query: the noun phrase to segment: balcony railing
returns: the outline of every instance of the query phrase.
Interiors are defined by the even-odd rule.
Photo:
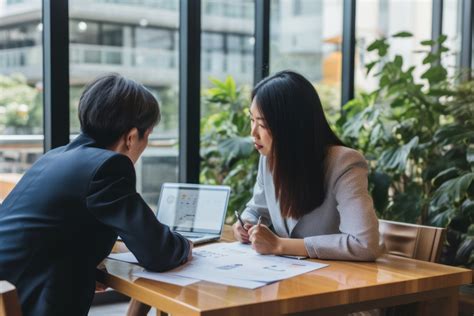
[[[254,5],[252,1],[218,0],[204,0],[202,3],[203,13],[204,15],[246,19],[253,19]],[[175,11],[179,10],[179,0],[74,0],[73,3],[76,1],[82,5],[86,2],[90,4],[106,4],[113,5],[118,7],[121,6],[144,7],[156,9]]]
[[[42,46],[34,46],[32,47],[27,47],[10,49],[6,49],[0,50],[0,70],[6,70],[10,68],[27,67],[36,66],[40,66],[42,62]]]
[[[179,1],[175,0],[85,0],[87,1],[81,0],[75,0],[72,2],[79,2],[82,4],[83,2],[94,3],[106,4],[117,5],[124,5],[140,7],[145,7],[159,9],[163,9],[177,11],[179,8]]]
[[[139,80],[143,80],[146,84],[166,85],[177,81],[179,62],[178,51],[174,51],[152,48],[139,48],[76,44],[70,44],[71,79],[87,82],[101,72],[114,71],[127,75],[132,75]],[[220,52],[202,52],[202,70],[204,78],[211,76],[220,78],[224,74],[231,74],[237,82],[246,83],[252,78],[253,56],[233,53],[228,55]],[[42,46],[35,46],[11,49],[0,50],[0,73],[22,72],[28,79],[41,80]],[[156,71],[162,71],[162,77]]]

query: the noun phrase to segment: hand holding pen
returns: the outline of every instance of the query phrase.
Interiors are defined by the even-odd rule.
[[[236,210],[235,209],[234,213],[237,219],[237,220],[233,226],[232,225],[234,236],[237,240],[243,243],[249,243],[249,239],[248,230],[252,225],[248,223],[244,223],[238,211]]]
[[[260,216],[256,225],[253,226],[248,230],[249,240],[253,249],[257,252],[261,254],[277,254],[279,250],[280,244],[280,238],[267,227],[266,225],[262,224],[262,217]]]
[[[243,229],[245,229],[247,232],[247,229],[245,228],[245,224],[241,218],[241,217],[238,211],[236,209],[234,212],[236,217],[238,220]]]

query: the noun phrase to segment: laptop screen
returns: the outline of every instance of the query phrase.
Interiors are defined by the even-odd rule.
[[[230,193],[230,187],[224,186],[186,184],[163,183],[157,209],[157,217],[160,222],[167,225],[174,231],[181,231],[217,234],[221,233]]]

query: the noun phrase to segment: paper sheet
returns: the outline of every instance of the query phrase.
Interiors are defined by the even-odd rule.
[[[187,278],[174,275],[165,273],[160,273],[144,271],[142,272],[133,273],[133,275],[138,277],[140,278],[144,278],[163,282],[176,285],[183,286],[187,286],[198,282],[201,280],[197,279]]]
[[[133,275],[178,285],[185,286],[202,280],[232,286],[254,289],[270,283],[293,277],[308,272],[328,266],[328,265],[309,261],[271,255],[261,255],[257,253],[248,245],[237,242],[233,243],[218,243],[196,248],[193,251],[193,259],[187,263],[172,270],[164,273],[138,272]],[[139,263],[131,252],[108,255],[110,258],[131,263]]]
[[[126,262],[131,263],[138,264],[138,261],[134,255],[130,252],[125,252],[123,253],[114,253],[109,254],[108,258],[112,259]]]
[[[202,275],[198,273],[188,271],[185,275],[197,277],[201,280],[225,285],[239,287],[249,289],[255,289],[264,286],[268,284],[268,282],[261,282],[242,279],[232,278],[228,278],[221,276],[206,275]],[[173,272],[166,272],[171,274]]]
[[[265,282],[258,282],[254,281],[230,278],[227,278],[223,276],[216,277],[211,275],[207,275],[203,276],[202,273],[190,271],[186,272],[187,278],[171,272],[164,272],[160,273],[154,272],[144,271],[133,273],[134,276],[140,278],[144,278],[181,286],[187,286],[193,284],[202,280],[215,283],[251,289],[256,289],[269,283]],[[138,263],[138,261],[131,252],[112,254],[108,256],[111,259],[132,263]]]
[[[250,246],[237,242],[235,243],[217,243],[197,248],[193,250],[193,258],[190,262],[171,271],[174,274],[182,276],[201,275],[203,280],[208,276],[236,279],[269,283],[285,279],[328,266],[327,265],[304,260],[291,259],[272,255],[261,255],[255,252]]]

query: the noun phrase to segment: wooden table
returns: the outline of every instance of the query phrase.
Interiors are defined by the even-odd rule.
[[[420,315],[457,315],[458,303],[458,286],[472,282],[471,270],[436,264],[393,256],[384,255],[375,262],[355,262],[315,260],[315,262],[328,263],[328,267],[253,290],[244,289],[202,281],[186,287],[182,287],[155,281],[133,277],[132,272],[140,270],[138,266],[113,260],[105,260],[106,272],[100,273],[99,280],[108,286],[126,295],[173,315],[279,315],[283,314],[314,315],[314,310],[318,311],[317,315],[339,315],[350,312],[410,303],[414,303],[415,312]],[[232,240],[228,226],[225,228],[223,241]]]

